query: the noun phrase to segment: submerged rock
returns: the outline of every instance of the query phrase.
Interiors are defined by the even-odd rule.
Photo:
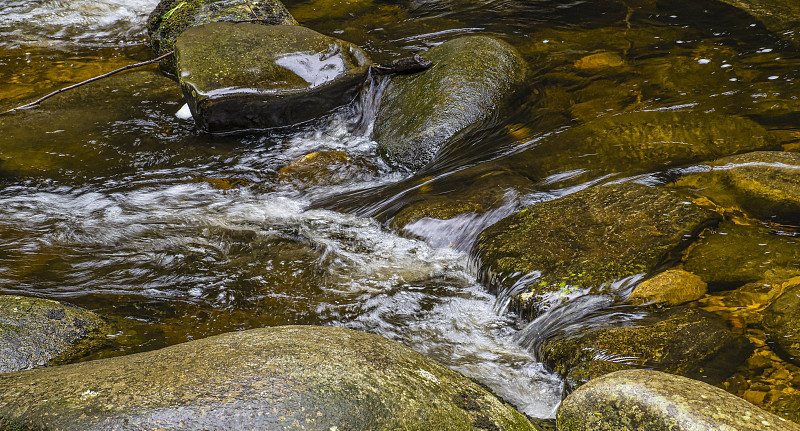
[[[162,55],[174,50],[177,37],[188,28],[213,22],[240,22],[245,21],[268,25],[295,25],[296,21],[281,2],[277,0],[161,0],[149,16],[147,26],[151,46],[157,56]],[[175,55],[161,61],[161,69],[170,75],[176,75]]]
[[[799,431],[800,426],[780,418],[720,389],[692,379],[648,370],[624,370],[603,376],[588,383],[567,397],[560,405],[557,412],[557,424],[559,431],[637,431],[641,430],[658,431],[713,431],[722,430],[755,431],[771,430],[778,431]]]
[[[709,198],[720,206],[740,209],[760,219],[773,219],[790,223],[800,221],[800,153],[773,151],[759,151],[722,158],[707,164],[708,168],[703,172],[688,174],[676,181],[676,187],[688,187]]]
[[[516,213],[485,229],[480,235],[473,253],[480,261],[481,276],[499,289],[510,288],[520,277],[529,276],[533,278],[515,298],[526,315],[539,314],[553,295],[564,295],[576,289],[594,288],[633,275],[651,272],[676,254],[696,234],[719,219],[718,215],[689,202],[677,193],[632,183],[624,183],[587,189],[552,201],[541,203]]]
[[[770,145],[772,138],[766,129],[751,120],[740,117],[698,112],[668,111],[644,111],[605,116],[567,129],[547,137],[531,149],[509,157],[506,164],[535,181],[547,181],[550,186],[578,184],[611,173],[622,173],[631,174],[648,172],[764,148]],[[565,177],[567,181],[552,178],[570,172],[576,173]]]
[[[707,285],[699,276],[680,269],[672,269],[658,274],[651,278],[639,284],[633,291],[628,299],[631,303],[638,304],[653,303],[665,305],[678,305],[702,298],[705,294],[707,290]]]
[[[762,324],[776,350],[794,364],[800,365],[800,283],[790,287],[782,294],[768,307],[764,310]]]
[[[52,363],[63,362],[83,356],[104,343],[107,335],[111,333],[111,327],[101,317],[90,311],[44,299],[9,295],[0,295],[0,373],[22,370]]]
[[[321,185],[332,185],[359,178],[366,179],[373,177],[377,174],[377,169],[364,159],[352,157],[341,151],[333,150],[331,151],[320,151],[307,154],[298,160],[280,169],[278,173],[278,181],[285,183],[290,183],[300,188],[306,188]]]
[[[713,314],[703,310],[689,307],[679,307],[660,312],[652,313],[624,325],[603,323],[593,324],[593,320],[604,322],[599,316],[591,316],[584,321],[573,322],[568,328],[580,326],[580,332],[556,333],[543,342],[539,348],[539,356],[551,368],[562,375],[566,375],[583,364],[594,362],[593,368],[613,371],[613,367],[599,367],[598,361],[623,364],[631,368],[649,368],[719,383],[735,371],[753,350],[750,342],[743,335],[736,335],[729,331],[725,322]]]
[[[425,59],[433,62],[434,66],[427,71],[413,75],[395,76],[384,91],[374,127],[374,138],[378,143],[381,154],[392,164],[415,170],[422,168],[457,134],[478,125],[489,116],[526,76],[526,64],[515,49],[506,43],[486,36],[468,36],[446,42],[423,54]]]
[[[0,376],[0,415],[14,426],[59,429],[103,430],[108,429],[306,429],[311,430],[350,429],[390,430],[399,429],[459,429],[536,430],[525,417],[470,380],[397,343],[375,335],[334,327],[289,326],[257,329],[220,335],[145,353]]]
[[[800,33],[797,28],[800,23],[800,4],[795,0],[718,0],[739,8],[747,12],[755,18],[762,22],[769,30],[786,39],[800,46]]]
[[[758,226],[737,225],[731,222],[724,222],[713,232],[706,232],[687,254],[684,265],[684,269],[701,277],[709,286],[710,290],[721,290],[733,288],[752,282],[771,279],[776,280],[785,280],[800,274],[800,240],[794,237],[773,234],[768,229]]]
[[[321,34],[302,26],[262,26],[254,24],[218,22],[195,27],[185,31],[178,39],[175,46],[181,87],[198,128],[212,133],[291,126],[321,117],[354,100],[367,74],[371,62],[365,52],[353,44]]]

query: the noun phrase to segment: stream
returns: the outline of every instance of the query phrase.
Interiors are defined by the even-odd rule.
[[[528,0],[285,1],[300,24],[362,46],[378,62],[424,51],[456,36],[487,33],[514,44],[528,62],[532,77],[488,128],[467,137],[475,142],[468,151],[444,156],[414,175],[392,168],[381,159],[369,134],[382,82],[378,77],[355,105],[318,124],[278,135],[263,133],[208,135],[197,131],[192,120],[174,116],[183,104],[178,86],[152,92],[160,83],[120,91],[124,96],[107,110],[75,105],[63,106],[65,117],[17,123],[0,141],[0,293],[59,299],[111,318],[119,330],[108,345],[83,361],[145,351],[236,330],[288,324],[334,325],[378,334],[402,343],[482,383],[530,417],[552,418],[563,394],[563,380],[535,358],[536,334],[554,330],[548,314],[529,325],[508,311],[508,296],[492,294],[479,282],[476,264],[468,254],[479,232],[519,209],[581,190],[598,183],[632,178],[644,184],[663,184],[676,174],[668,167],[596,168],[603,162],[584,154],[586,162],[554,163],[559,168],[531,186],[507,190],[489,211],[447,219],[423,218],[398,229],[392,220],[424,193],[448,198],[506,159],[522,152],[560,153],[559,143],[543,139],[582,120],[632,109],[671,109],[689,106],[696,110],[748,116],[771,130],[793,131],[800,118],[796,84],[800,69],[796,49],[735,8],[709,0]],[[5,1],[0,3],[0,108],[8,109],[59,88],[150,57],[144,25],[157,0]],[[342,150],[367,168],[334,184],[286,180],[282,169],[309,154]],[[567,69],[578,57],[599,49],[614,49],[632,59],[624,69],[607,75],[583,75]],[[564,316],[580,316],[608,305],[596,297],[562,311]]]

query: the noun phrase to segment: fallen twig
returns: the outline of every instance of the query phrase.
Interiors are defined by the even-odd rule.
[[[64,91],[75,88],[102,78],[104,78],[122,71],[154,63],[159,61],[171,55],[173,55],[174,51],[170,51],[170,52],[148,61],[138,63],[125,66],[99,76],[93,77],[82,82],[65,87],[52,92],[30,103],[13,108],[3,112],[4,114],[18,110],[27,108],[38,104],[42,101]]]

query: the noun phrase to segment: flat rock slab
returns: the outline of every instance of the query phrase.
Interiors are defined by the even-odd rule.
[[[485,229],[480,235],[473,253],[480,261],[480,276],[498,290],[510,289],[521,277],[528,277],[525,288],[514,293],[522,313],[530,317],[544,311],[555,295],[561,297],[577,289],[594,288],[632,275],[650,272],[670,258],[704,228],[718,221],[719,215],[693,204],[677,193],[632,183],[624,183],[587,189],[552,201],[541,203],[516,213]]]
[[[79,357],[102,345],[111,330],[110,325],[99,316],[87,310],[44,299],[9,295],[1,295],[0,300],[0,373],[24,370],[54,362],[62,362]]]
[[[370,63],[367,53],[353,44],[318,33],[305,27],[280,25],[266,26],[248,23],[217,22],[189,28],[180,35],[175,44],[179,82],[198,128],[206,132],[220,133],[244,130],[256,130],[292,126],[327,115],[337,108],[353,101],[366,78]]]
[[[423,54],[424,58],[435,63],[432,68],[417,74],[393,77],[382,96],[381,103],[374,127],[374,139],[379,143],[379,151],[390,164],[416,171],[432,160],[435,154],[457,134],[487,119],[508,95],[524,80],[527,68],[524,61],[516,50],[505,42],[485,36],[468,36],[446,42]]]
[[[675,184],[679,187],[688,187],[709,198],[721,206],[740,209],[760,219],[796,223],[800,218],[800,153],[776,151],[759,151],[722,158],[706,164],[704,171],[683,176]]]
[[[265,25],[295,25],[296,21],[282,3],[277,0],[161,0],[151,13],[148,19],[148,33],[151,46],[158,56],[162,55],[174,50],[177,37],[185,30],[192,27],[213,22],[233,22],[250,21]],[[169,75],[176,75],[176,67],[175,56],[164,59],[160,64],[161,69]]]
[[[766,227],[741,225],[726,221],[720,224],[715,231],[706,231],[686,255],[684,269],[701,277],[708,284],[709,290],[725,290],[741,286],[747,283],[770,279],[775,280],[787,280],[800,274],[800,239],[790,236],[772,234]]]
[[[235,332],[177,345],[156,351],[70,365],[0,375],[0,416],[16,426],[55,430],[164,429],[216,429],[397,430],[462,429],[529,430],[537,429],[521,414],[470,380],[397,343],[375,335],[334,327],[286,326]]]
[[[762,323],[770,340],[776,348],[776,350],[788,360],[800,366],[800,285],[795,285],[786,290],[768,307],[764,310]]]
[[[566,375],[583,364],[600,361],[626,365],[631,368],[649,368],[719,383],[735,371],[752,352],[752,346],[745,336],[732,334],[724,321],[712,313],[692,307],[676,307],[663,312],[651,313],[638,320],[634,320],[623,325],[604,323],[603,319],[596,316],[572,323],[581,327],[580,332],[557,333],[550,336],[538,349],[538,356],[551,368],[562,375]],[[597,363],[589,368],[613,370],[609,367],[601,367]],[[611,309],[608,314],[618,311]]]
[[[799,431],[800,426],[761,409],[723,390],[695,380],[650,370],[623,370],[606,375],[591,381],[567,397],[557,409],[557,424],[559,431],[726,431]]]

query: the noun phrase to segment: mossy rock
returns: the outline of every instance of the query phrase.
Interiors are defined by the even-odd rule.
[[[607,323],[593,324],[604,320],[595,315],[574,323],[582,325],[581,333],[555,333],[540,345],[538,355],[551,369],[565,376],[581,364],[598,360],[609,361],[637,368],[649,368],[694,378],[701,378],[716,383],[723,381],[752,353],[752,346],[745,336],[731,333],[722,319],[704,310],[688,307],[677,307],[661,312],[652,312],[623,326],[612,326]]]
[[[776,350],[789,361],[800,366],[800,285],[794,285],[781,294],[771,305],[764,310],[762,324]]]
[[[624,183],[587,189],[552,201],[538,204],[516,213],[485,229],[480,235],[472,254],[480,260],[480,277],[497,290],[508,289],[523,277],[530,277],[523,288],[515,294],[521,312],[531,318],[542,311],[555,295],[564,297],[576,289],[598,288],[605,284],[633,275],[651,273],[664,263],[676,258],[677,252],[704,228],[717,222],[719,215],[689,202],[679,194],[633,183]]]
[[[174,50],[177,37],[188,28],[212,22],[239,22],[244,21],[255,22],[266,25],[295,25],[296,21],[281,2],[277,0],[161,0],[148,18],[147,27],[150,43],[157,56],[162,55]],[[162,60],[161,65],[162,70],[169,75],[176,75],[176,67],[175,56]]]
[[[628,299],[632,304],[647,304],[652,303],[662,305],[667,305],[674,306],[697,300],[703,297],[707,291],[707,285],[699,276],[680,269],[671,269],[658,274],[636,286]]]
[[[515,49],[505,42],[485,36],[466,36],[446,42],[423,54],[424,59],[434,62],[434,67],[420,73],[393,77],[383,93],[380,106],[374,126],[374,139],[378,142],[381,155],[391,164],[413,170],[422,168],[457,134],[479,126],[500,106],[502,102],[526,77],[526,64]]]
[[[685,259],[684,268],[688,271],[700,276],[709,286],[710,291],[734,288],[749,283],[764,280],[786,280],[800,274],[800,240],[794,237],[773,234],[766,227],[741,225],[731,222],[724,222],[714,231],[706,231],[700,239],[689,251]]]
[[[198,128],[211,133],[276,128],[290,126],[319,118],[354,100],[366,78],[371,63],[365,52],[353,44],[318,33],[305,27],[280,25],[264,26],[248,23],[217,22],[194,27],[183,32],[175,44],[180,84]]]
[[[564,379],[564,392],[568,394],[573,392],[582,385],[596,378],[613,372],[627,369],[636,368],[632,365],[616,362],[601,360],[594,360],[590,361],[582,362],[571,369],[566,375]]]
[[[759,151],[722,158],[706,164],[705,171],[685,175],[676,181],[675,186],[690,188],[709,198],[722,207],[739,209],[757,218],[782,222],[795,223],[800,219],[800,153],[773,151]]]
[[[754,405],[723,390],[696,380],[650,370],[623,370],[592,380],[574,392],[563,401],[557,411],[557,424],[559,431],[715,431],[722,430],[755,431],[771,430],[778,431],[799,431],[800,426],[763,410]]]
[[[0,375],[0,416],[20,427],[93,430],[120,429],[216,429],[397,430],[463,429],[468,430],[533,430],[537,429],[521,414],[472,381],[397,343],[375,335],[334,327],[289,326],[257,329],[220,335],[149,352],[64,366]]]
[[[566,177],[566,182],[547,182],[552,187],[578,184],[612,173],[637,174],[710,160],[734,154],[766,148],[773,144],[774,139],[766,129],[751,120],[740,117],[709,113],[682,111],[645,111],[606,116],[572,127],[543,139],[533,148],[508,158],[508,166],[536,181],[542,181],[565,172],[574,171],[578,173]]]
[[[44,299],[9,295],[0,295],[0,374],[55,363],[61,363],[81,357],[106,343],[106,336],[112,333],[110,325],[101,317],[90,311]]]

